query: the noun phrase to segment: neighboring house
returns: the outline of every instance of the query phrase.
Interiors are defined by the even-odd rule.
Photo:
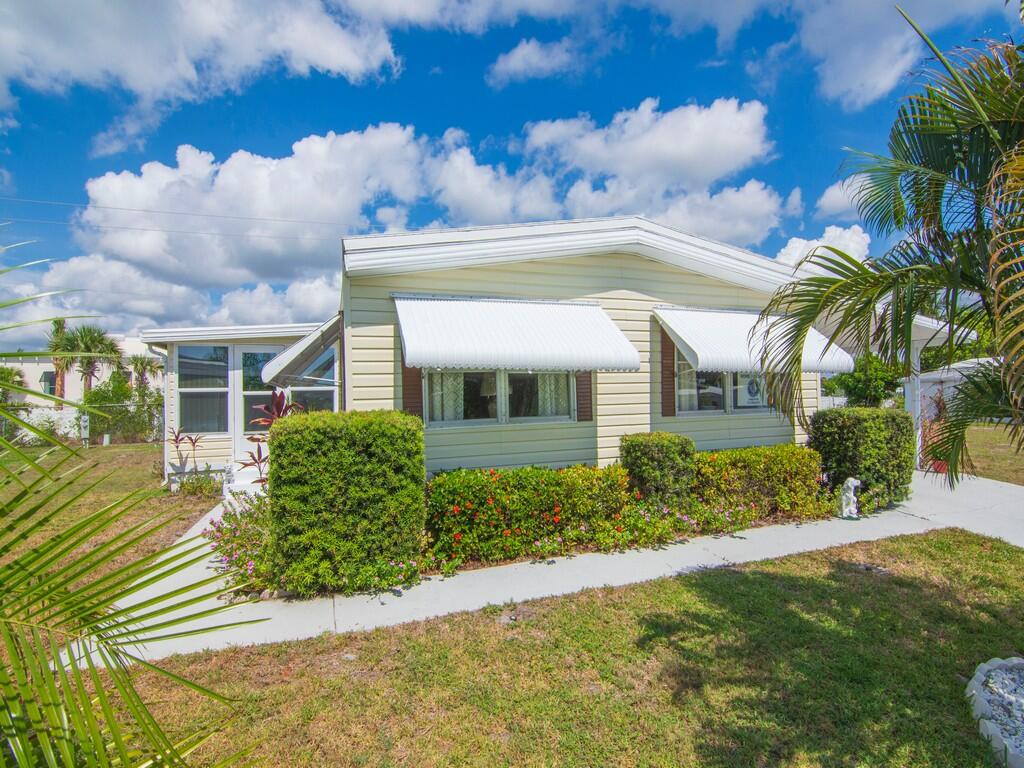
[[[934,418],[936,414],[936,399],[940,392],[947,402],[952,398],[958,386],[966,373],[975,369],[980,365],[994,362],[992,358],[977,358],[957,362],[943,368],[920,374],[920,402],[922,415],[926,419]],[[912,395],[912,384],[909,378],[904,380],[904,395],[909,399]]]
[[[9,358],[2,363],[21,369],[26,386],[43,394],[55,395],[56,373],[51,359],[47,357],[27,356]],[[156,357],[163,363],[162,357],[155,355],[139,337],[128,337],[115,335],[111,337],[118,343],[124,357],[146,354]],[[65,400],[80,402],[83,396],[83,380],[75,367],[65,374]],[[53,403],[45,398],[33,395],[14,394],[11,399],[16,403],[25,403],[38,406],[53,407]],[[93,382],[93,386],[107,381],[114,367],[106,363],[99,366],[97,378]],[[164,385],[162,372],[150,377],[150,386],[161,389]]]
[[[773,291],[792,278],[792,269],[748,251],[683,233],[637,217],[349,237],[343,240],[341,311],[321,325],[280,325],[150,330],[141,339],[167,351],[166,418],[167,428],[202,434],[197,463],[218,468],[238,463],[251,448],[253,406],[268,401],[273,385],[289,388],[293,398],[312,408],[405,410],[425,418],[427,470],[543,464],[610,463],[618,458],[619,439],[623,434],[660,429],[691,435],[701,449],[802,440],[802,432],[769,408],[747,333]],[[805,354],[804,401],[811,411],[817,407],[820,373],[852,369],[852,358],[836,347],[823,354],[825,337],[815,334]],[[168,470],[176,457],[168,445]]]

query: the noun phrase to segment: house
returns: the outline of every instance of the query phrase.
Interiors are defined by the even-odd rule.
[[[46,357],[31,356],[19,357],[15,356],[5,360],[3,364],[20,369],[27,388],[35,390],[44,395],[55,395],[56,373],[52,360]],[[155,355],[139,337],[113,335],[112,337],[118,344],[124,358],[135,355],[149,355],[155,357],[163,366],[163,359]],[[84,392],[82,379],[75,368],[65,375],[65,399],[74,402],[81,402]],[[46,407],[52,406],[52,401],[39,396],[12,392],[12,403]],[[107,380],[115,367],[106,362],[99,364],[93,385],[101,384]],[[162,372],[150,377],[150,385],[156,388],[163,388],[163,377]]]
[[[252,407],[268,401],[273,386],[289,389],[292,399],[312,409],[402,409],[425,419],[427,470],[543,464],[608,463],[616,461],[622,434],[662,429],[691,436],[700,448],[708,449],[803,440],[803,432],[770,408],[747,335],[774,290],[793,278],[791,269],[748,251],[633,217],[350,237],[342,242],[340,313],[320,324],[158,329],[143,332],[142,341],[167,352],[166,421],[168,428],[202,434],[196,463],[217,468],[237,464],[252,447],[246,438],[259,430]],[[811,411],[818,401],[820,373],[852,369],[852,358],[815,332],[805,349],[804,402]],[[175,457],[167,446],[168,472]]]

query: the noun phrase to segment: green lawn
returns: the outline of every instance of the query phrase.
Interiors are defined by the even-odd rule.
[[[24,542],[23,546],[30,547],[57,531],[133,491],[146,490],[158,492],[156,496],[146,500],[124,515],[105,535],[111,537],[150,516],[155,512],[165,510],[177,510],[174,523],[156,532],[137,548],[118,557],[109,567],[124,563],[128,558],[155,551],[172,543],[191,527],[194,522],[213,507],[217,499],[189,497],[171,494],[160,490],[162,449],[161,444],[134,444],[92,448],[82,451],[81,458],[65,466],[64,470],[81,465],[93,465],[89,478],[93,481],[104,478],[96,488],[81,498],[74,501],[32,538]],[[12,455],[5,455],[0,458],[9,467],[19,466],[21,462]],[[35,457],[39,455],[41,449],[27,449]],[[67,491],[66,498],[74,495],[74,491]],[[84,481],[76,487],[81,490]]]
[[[962,694],[975,665],[994,656],[1024,655],[1024,600],[1020,588],[1024,550],[960,531],[941,531],[653,582],[459,615],[390,629],[176,658],[170,667],[239,699],[237,719],[200,752],[201,765],[246,744],[256,744],[251,763],[266,766],[517,765],[637,766],[986,766],[990,763]],[[188,727],[221,710],[144,675],[143,684],[163,721]]]
[[[1024,484],[1024,453],[1017,453],[1010,444],[1005,430],[999,427],[977,425],[970,428],[968,444],[970,455],[975,465],[976,472],[980,476],[1011,483]]]

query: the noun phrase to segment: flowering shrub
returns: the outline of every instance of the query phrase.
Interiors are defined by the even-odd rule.
[[[241,587],[246,591],[259,591],[279,587],[268,559],[269,523],[269,503],[266,496],[236,493],[230,502],[225,503],[221,518],[213,521],[203,533],[210,540],[217,570],[223,574],[232,586]]]
[[[431,553],[438,562],[465,561],[493,562],[526,557],[546,557],[584,549],[616,549],[631,546],[647,546],[676,539],[694,530],[681,514],[645,501],[639,492],[631,491],[625,470],[619,465],[603,468],[576,466],[563,469],[528,467],[503,470],[458,470],[438,475],[429,483],[427,529],[432,540]]]
[[[834,499],[822,490],[821,456],[813,450],[793,444],[781,444],[696,453],[693,458],[694,470],[692,492],[699,506],[701,530],[720,528],[725,531],[738,522],[741,527],[757,520],[770,521],[827,517],[835,512]]]

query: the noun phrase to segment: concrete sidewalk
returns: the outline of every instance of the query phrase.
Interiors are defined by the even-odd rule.
[[[326,632],[343,632],[389,626],[487,606],[567,594],[589,588],[630,584],[707,568],[767,559],[857,542],[957,526],[1024,547],[1024,487],[983,479],[967,479],[951,493],[939,477],[915,474],[911,499],[898,507],[858,521],[834,519],[809,523],[768,526],[719,537],[701,537],[659,549],[606,554],[591,553],[539,562],[517,563],[463,572],[449,578],[432,577],[400,593],[322,598],[306,601],[271,600],[242,605],[208,619],[206,625],[257,618],[266,620],[252,625],[152,643],[136,650],[150,660],[192,651],[310,638]],[[210,576],[206,566],[197,566],[173,579],[179,587]],[[219,511],[219,507],[194,526],[189,535],[200,532]]]

